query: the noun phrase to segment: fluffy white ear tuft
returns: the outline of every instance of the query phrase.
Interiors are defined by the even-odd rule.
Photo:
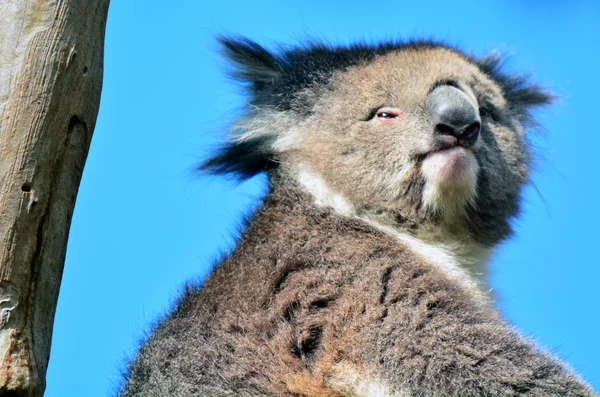
[[[272,143],[271,148],[274,153],[281,153],[298,147],[301,137],[298,117],[292,111],[281,111],[273,109],[255,109],[251,117],[244,118],[237,123],[232,129],[233,137],[236,143],[240,143],[267,138]]]

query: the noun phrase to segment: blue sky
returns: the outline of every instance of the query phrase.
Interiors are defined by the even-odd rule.
[[[427,2],[303,1],[206,2],[183,0],[173,3],[150,0],[112,1],[107,28],[104,85],[100,112],[75,211],[57,313],[47,381],[46,397],[107,396],[115,392],[126,357],[131,357],[149,325],[168,309],[186,280],[202,280],[216,257],[232,245],[243,214],[265,193],[264,175],[237,186],[223,180],[195,175],[193,166],[213,149],[244,102],[240,90],[224,76],[224,64],[216,52],[215,35],[232,33],[245,35],[273,49],[275,43],[297,43],[309,36],[335,43],[392,38],[431,37],[445,40],[480,55],[495,49],[513,56],[508,68],[527,72],[562,97],[558,104],[539,114],[543,128],[534,135],[539,154],[534,188],[527,188],[523,216],[515,224],[516,236],[502,246],[492,265],[492,282],[501,310],[518,328],[567,361],[596,388],[600,390],[600,311],[599,208],[600,136],[597,120],[600,85],[600,2],[582,1]]]

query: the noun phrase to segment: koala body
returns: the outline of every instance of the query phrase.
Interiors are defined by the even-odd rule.
[[[492,306],[484,283],[485,263],[494,247],[512,233],[508,221],[518,213],[521,186],[528,181],[529,151],[525,128],[532,123],[530,109],[550,102],[551,96],[522,77],[502,73],[497,57],[474,58],[442,44],[430,42],[389,43],[333,48],[318,43],[274,54],[246,39],[223,39],[224,51],[234,66],[234,73],[250,90],[248,113],[234,128],[240,133],[201,168],[218,173],[233,173],[245,178],[267,170],[272,191],[255,215],[231,256],[223,260],[201,287],[189,288],[173,312],[158,325],[131,365],[120,396],[418,397],[433,396],[595,396],[594,392],[569,369],[514,330]]]

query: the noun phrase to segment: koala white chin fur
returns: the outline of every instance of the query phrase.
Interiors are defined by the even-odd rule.
[[[463,215],[466,205],[474,205],[477,194],[477,178],[479,170],[479,164],[472,151],[461,147],[455,147],[433,153],[427,156],[422,163],[421,172],[425,180],[425,186],[423,194],[423,204],[430,210],[439,212],[446,216],[454,217]]]

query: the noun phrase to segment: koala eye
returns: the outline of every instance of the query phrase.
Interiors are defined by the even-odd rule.
[[[377,117],[381,119],[390,119],[397,118],[398,116],[396,113],[382,111],[377,113]]]
[[[491,119],[494,121],[498,121],[498,118],[496,112],[492,109],[488,107],[482,105],[479,109],[480,116],[483,118]]]
[[[399,109],[390,107],[384,107],[377,109],[375,113],[373,118],[379,122],[385,124],[393,124],[397,122],[401,117],[401,113]]]

